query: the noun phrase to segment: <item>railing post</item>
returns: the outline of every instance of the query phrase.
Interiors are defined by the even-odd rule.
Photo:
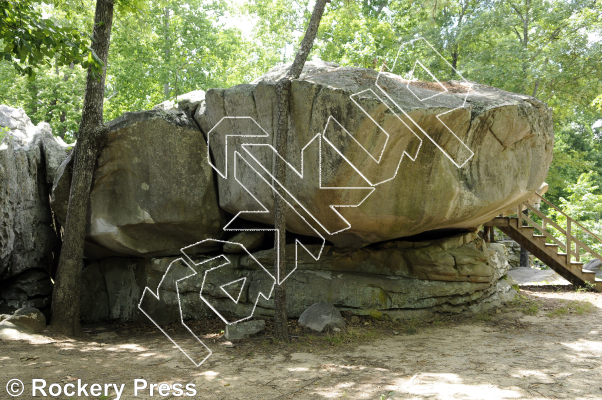
[[[522,227],[522,204],[519,203],[517,207],[517,229],[521,229]]]
[[[572,235],[571,230],[571,218],[567,217],[566,239],[566,243],[567,261],[568,265],[570,265],[571,259],[571,239]]]

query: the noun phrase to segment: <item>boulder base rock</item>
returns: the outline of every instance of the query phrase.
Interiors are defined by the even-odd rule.
[[[339,310],[330,303],[322,302],[312,305],[301,314],[298,321],[299,325],[310,329],[319,332],[326,330],[331,330],[335,328],[341,329],[345,327],[345,322]]]
[[[554,140],[551,109],[537,99],[475,84],[471,91],[456,82],[448,82],[446,92],[433,90],[437,85],[427,83],[410,91],[407,82],[385,72],[379,79],[383,92],[376,86],[377,72],[367,69],[340,67],[330,64],[308,63],[301,78],[292,82],[291,118],[286,161],[290,162],[284,186],[300,202],[294,209],[287,212],[287,230],[312,237],[317,235],[305,221],[311,221],[310,212],[331,234],[345,228],[347,224],[329,206],[358,204],[368,192],[355,189],[321,189],[319,185],[332,188],[367,188],[378,183],[374,192],[359,207],[339,208],[340,213],[350,224],[351,228],[326,238],[339,247],[360,247],[373,243],[416,235],[422,232],[444,229],[472,230],[519,202],[530,198],[544,181],[551,163]],[[274,157],[273,151],[267,146],[247,147],[252,156],[240,147],[244,142],[275,146],[274,134],[277,118],[275,81],[287,71],[280,66],[252,84],[239,85],[228,89],[211,89],[206,92],[204,105],[198,108],[195,118],[204,133],[210,136],[210,150],[217,166],[225,170],[233,171],[234,150],[239,150],[245,162],[239,161],[237,173],[240,181],[257,190],[253,195],[269,210],[273,210],[273,192],[262,188],[262,178],[268,181]],[[219,176],[218,181],[220,207],[231,213],[259,209],[256,201],[234,180]],[[257,222],[273,225],[273,213],[244,215]],[[261,128],[254,127],[250,119],[221,120],[225,117],[251,117]],[[222,142],[228,136],[228,150]],[[323,133],[321,143],[315,136]]]
[[[498,242],[502,244],[507,248],[508,252],[508,261],[510,265],[510,269],[516,268],[520,268],[520,263],[521,247],[518,243],[510,239],[506,240],[502,240]],[[530,253],[528,257],[530,266],[535,265],[536,261],[535,257]]]
[[[509,267],[504,246],[500,244],[485,243],[473,233],[444,239],[422,242],[393,242],[361,249],[326,248],[318,262],[300,253],[298,268],[287,280],[287,310],[289,317],[298,317],[309,307],[317,302],[327,302],[336,305],[338,309],[358,315],[368,315],[376,311],[394,318],[414,316],[436,312],[457,313],[468,310],[480,310],[498,306],[512,299],[516,292],[504,278]],[[190,274],[190,270],[177,256],[142,260],[131,258],[107,258],[84,268],[84,279],[91,284],[83,294],[82,315],[87,320],[107,319],[133,320],[150,322],[136,307],[146,286],[155,293],[165,275],[164,284],[158,292],[160,300],[149,299],[143,306],[157,323],[164,324],[179,321],[181,304],[184,319],[198,319],[215,314],[200,298],[204,272],[211,267],[201,265],[209,256],[197,255],[195,259],[197,275],[179,285],[180,304],[176,293],[175,280]],[[265,272],[247,255],[229,254],[230,268],[216,270],[203,290],[203,294],[220,313],[230,314],[242,318],[251,315],[257,294],[265,285]],[[274,310],[273,298],[267,301],[260,297],[254,316],[273,316]],[[254,257],[268,269],[273,265],[273,250],[253,253]],[[235,282],[244,282],[234,296],[227,294],[216,282]],[[294,265],[294,248],[289,244],[287,248],[288,265]]]
[[[109,134],[108,143],[99,156],[91,188],[86,236],[86,255],[90,258],[123,255],[146,257],[178,254],[182,247],[210,238],[219,238],[223,235],[224,214],[218,206],[212,171],[207,161],[207,148],[205,139],[194,123],[182,111],[153,111],[128,113],[108,124]],[[65,218],[70,171],[65,162],[61,167],[58,180],[53,189],[53,208],[61,221]]]

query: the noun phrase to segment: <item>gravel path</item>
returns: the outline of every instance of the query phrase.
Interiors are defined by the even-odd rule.
[[[87,337],[74,340],[46,331],[41,335],[25,335],[19,340],[0,340],[0,398],[5,398],[4,391],[7,381],[16,378],[26,383],[23,398],[31,398],[31,379],[46,379],[47,387],[52,383],[77,385],[78,379],[83,383],[126,384],[120,399],[183,398],[226,400],[318,399],[602,399],[602,294],[577,292],[568,288],[533,287],[521,292],[521,298],[514,305],[495,312],[473,316],[440,317],[426,322],[411,321],[397,322],[347,318],[350,328],[346,333],[331,335],[311,335],[292,326],[294,337],[291,345],[274,344],[268,331],[261,336],[232,345],[219,334],[219,323],[205,329],[205,342],[215,353],[198,369],[156,329],[144,326],[107,324],[86,326]],[[148,389],[134,395],[134,379],[145,379],[148,383],[193,384],[197,393],[194,397],[176,396],[179,392],[169,391],[163,398],[155,387],[152,397]],[[170,333],[175,339],[189,345],[182,330],[172,326]],[[113,399],[117,397],[111,388],[107,397],[89,395],[90,399]],[[54,398],[76,398],[63,395]]]

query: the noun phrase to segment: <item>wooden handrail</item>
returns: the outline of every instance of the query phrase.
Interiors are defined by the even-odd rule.
[[[541,227],[540,225],[533,221],[527,216],[524,215],[521,217],[534,227],[542,232],[545,236],[558,245],[561,249],[566,250],[566,247],[564,243],[563,243]]]
[[[595,258],[602,261],[602,256],[597,253],[584,243],[574,236],[572,232],[573,224],[575,224],[588,234],[602,243],[602,239],[583,226],[561,210],[552,203],[544,198],[540,194],[535,193],[538,197],[563,215],[567,218],[567,223],[566,230],[561,227],[551,219],[531,205],[527,202],[522,203],[517,206],[517,216],[518,220],[517,227],[519,230],[522,226],[523,220],[538,230],[548,238],[557,244],[566,251],[567,258],[567,262],[571,262],[572,255],[574,255],[577,262],[580,260],[580,247],[589,253]],[[533,212],[542,219],[542,226],[536,223],[527,216],[522,213],[522,206]],[[548,224],[550,224],[560,232],[565,238],[566,243],[562,243],[547,231]],[[575,243],[575,252],[572,248],[572,243]]]
[[[596,235],[580,224],[557,207],[554,204],[547,200],[537,193],[534,193],[539,197],[545,202],[562,214],[567,217],[567,221],[569,219],[576,224],[582,229],[595,238],[600,242],[602,242],[602,239],[601,239]]]
[[[542,218],[543,225],[542,225],[544,229],[546,228],[546,224],[550,224],[564,235],[566,235],[566,232],[564,228],[563,228],[548,217],[540,211],[535,208],[527,203],[525,203],[525,205],[529,210],[533,212],[541,218]]]

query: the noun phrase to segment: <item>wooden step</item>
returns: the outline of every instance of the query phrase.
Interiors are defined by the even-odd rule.
[[[546,243],[547,239],[547,237],[543,235],[539,235],[533,234],[533,236],[532,236],[535,241],[540,244],[542,243]]]
[[[602,279],[596,277],[595,272],[583,269],[585,263],[578,261],[573,261],[568,256],[566,252],[559,253],[563,250],[561,246],[555,243],[546,243],[551,240],[545,235],[537,234],[533,226],[523,226],[521,218],[515,217],[511,217],[507,219],[508,223],[503,225],[496,225],[509,236],[524,244],[542,257],[547,258],[546,264],[571,281],[576,282],[590,282],[594,284],[597,291],[602,293]],[[541,232],[538,229],[537,233]]]
[[[574,263],[572,262],[567,265],[565,263],[565,268],[578,277],[579,277],[584,274],[583,273],[582,266],[584,265],[581,263]]]
[[[544,244],[543,250],[550,256],[553,257],[557,256],[558,251],[559,249],[559,245],[555,244],[551,244],[545,243]]]
[[[595,283],[596,281],[596,277],[594,272],[588,271],[583,271],[581,274],[581,278],[585,281],[592,283]]]

